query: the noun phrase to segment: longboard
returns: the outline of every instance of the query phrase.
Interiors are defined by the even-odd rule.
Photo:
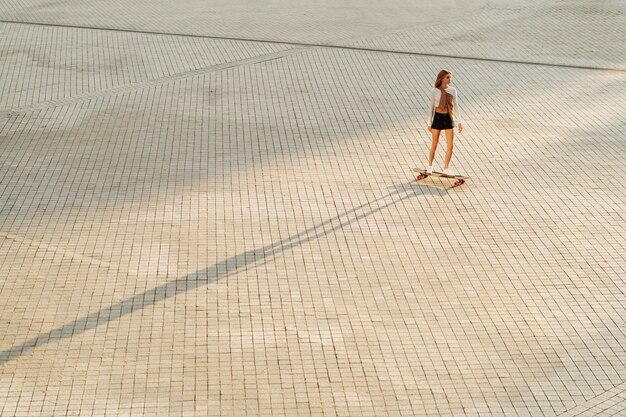
[[[470,178],[468,176],[460,175],[449,175],[439,172],[433,171],[432,173],[428,173],[425,169],[421,168],[413,168],[415,175],[416,181],[420,181],[429,177],[429,176],[447,178],[456,180],[453,184],[454,187],[464,184],[466,180]]]

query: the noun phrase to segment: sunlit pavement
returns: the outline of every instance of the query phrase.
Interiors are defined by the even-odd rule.
[[[0,0],[0,416],[626,416],[626,67],[626,4],[619,0],[417,2],[413,0],[370,1],[206,2]],[[452,169],[471,177],[459,188],[446,179],[414,180],[411,167],[424,164],[431,139],[425,129],[428,92],[440,68],[453,70],[465,128],[456,138]],[[445,142],[442,138],[435,167],[442,165]]]

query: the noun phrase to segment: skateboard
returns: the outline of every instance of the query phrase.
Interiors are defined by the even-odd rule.
[[[415,175],[416,181],[420,181],[430,176],[454,179],[455,181],[453,184],[454,187],[459,186],[465,183],[465,181],[470,177],[461,175],[449,175],[434,171],[431,174],[427,173],[425,169],[421,168],[413,168]]]

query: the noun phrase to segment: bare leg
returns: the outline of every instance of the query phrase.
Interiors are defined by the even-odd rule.
[[[445,134],[447,145],[447,149],[444,162],[444,169],[447,169],[451,160],[454,146],[454,129],[447,129],[446,131],[445,129]]]
[[[429,155],[429,166],[432,166],[436,152],[440,136],[441,130],[432,129],[432,141],[430,150]]]

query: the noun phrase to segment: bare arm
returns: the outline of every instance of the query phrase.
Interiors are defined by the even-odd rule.
[[[432,132],[432,127],[431,127],[433,119],[433,116],[435,108],[435,92],[434,88],[431,92],[430,101],[429,111],[427,115],[427,128],[429,132]]]

